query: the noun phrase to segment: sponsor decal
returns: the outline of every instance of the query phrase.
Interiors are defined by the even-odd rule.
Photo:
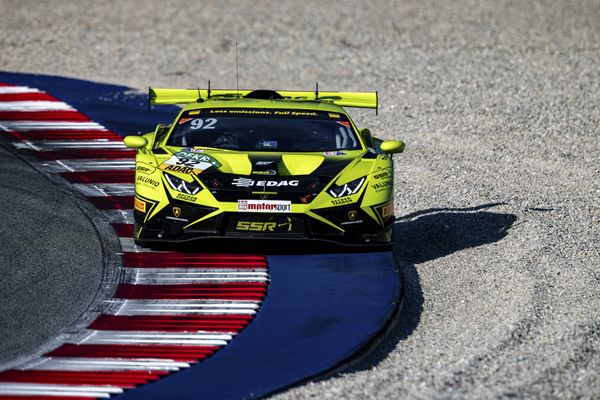
[[[173,207],[172,210],[172,212],[175,217],[179,217],[181,215],[181,211],[182,211],[180,207]]]
[[[393,203],[389,203],[385,205],[384,205],[381,210],[381,214],[383,218],[387,217],[394,214],[394,205]]]
[[[373,178],[375,179],[379,179],[386,178],[390,176],[390,172],[389,170],[385,170],[381,172],[374,175]]]
[[[291,201],[271,200],[238,200],[237,206],[238,212],[255,212],[278,213],[291,212]]]
[[[148,175],[154,172],[155,168],[138,164],[136,167],[136,171]]]
[[[348,212],[348,218],[350,221],[354,221],[356,219],[357,215],[357,211],[356,210],[352,210]]]
[[[176,195],[176,199],[182,200],[190,202],[195,202],[197,201],[197,197],[193,196],[183,193],[179,193]]]
[[[146,202],[142,201],[136,197],[134,199],[134,209],[144,213],[146,212]]]
[[[267,191],[253,191],[250,193],[257,195],[275,195],[279,194],[277,192]]]
[[[359,224],[363,223],[363,220],[355,220],[353,221],[349,221],[341,222],[340,225],[346,225]]]
[[[372,184],[371,187],[377,192],[378,192],[390,189],[392,186],[392,180],[390,179],[388,179],[381,182],[377,182]]]
[[[266,170],[264,171],[252,171],[252,174],[261,175],[276,175],[276,171],[272,170]]]
[[[195,169],[184,166],[172,165],[161,165],[160,168],[161,170],[174,172],[178,172],[182,173],[187,174],[195,173]]]
[[[208,111],[212,114],[240,114],[261,115],[273,115],[273,112],[266,110],[241,109],[212,109]]]
[[[201,110],[192,110],[194,111],[190,111],[189,110],[188,115],[199,115],[201,112]]]
[[[272,161],[258,161],[254,164],[257,166],[263,166],[270,165],[275,162],[271,160]]]
[[[340,115],[336,113],[328,113],[328,116],[331,118],[340,118]]]
[[[170,216],[166,216],[165,218],[171,220],[173,220],[182,222],[186,222],[190,221],[188,219],[175,217]]]
[[[340,124],[346,127],[350,127],[350,123],[346,121],[336,121]]]
[[[168,170],[178,172],[199,174],[208,169],[214,167],[218,168],[221,167],[221,163],[209,155],[200,153],[193,151],[182,150],[174,154],[167,160],[162,163],[159,168],[162,170]],[[172,168],[174,167],[186,167],[184,168]]]
[[[274,115],[279,115],[298,116],[316,116],[319,115],[315,112],[311,112],[307,111],[308,112],[298,111],[286,111],[280,110],[278,111],[274,111]]]
[[[209,164],[218,168],[221,167],[221,163],[217,160],[207,154],[199,154],[195,152],[189,151],[184,151],[183,150],[174,154],[181,160],[186,160]]]
[[[160,182],[155,180],[148,177],[142,176],[143,175],[138,175],[136,179],[137,182],[142,184],[146,186],[158,187],[160,184]]]
[[[287,230],[287,232],[292,232],[292,221],[288,217],[286,222],[278,223],[273,221],[265,222],[238,221],[235,229],[238,231],[269,232],[279,232]]]
[[[344,198],[334,199],[331,202],[332,205],[339,205],[343,204],[352,203],[352,199],[349,197],[342,197]]]
[[[257,181],[252,179],[239,177],[232,180],[232,185],[238,187],[276,187],[291,186],[296,187],[300,184],[298,180],[288,180],[290,181],[285,180],[281,181],[267,180],[261,180]]]
[[[323,152],[323,155],[328,156],[337,156],[346,155],[346,153],[342,151],[327,151]]]
[[[201,148],[191,148],[193,149],[189,149],[188,151],[196,153],[201,153],[205,151],[207,149]]]
[[[181,118],[178,123],[178,124],[182,124],[186,122],[191,120],[193,118]]]
[[[278,141],[261,141],[263,142],[259,142],[262,146],[264,148],[277,148],[278,144]]]

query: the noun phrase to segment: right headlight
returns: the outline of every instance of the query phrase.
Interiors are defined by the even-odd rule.
[[[188,194],[193,195],[197,193],[202,189],[200,185],[194,182],[187,182],[173,175],[165,173],[164,175],[171,188],[177,191]]]
[[[358,192],[364,183],[367,178],[363,177],[347,183],[341,186],[333,185],[329,188],[328,192],[332,197],[337,198],[354,194]]]

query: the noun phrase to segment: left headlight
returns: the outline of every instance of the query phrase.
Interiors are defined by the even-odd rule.
[[[191,183],[169,174],[165,173],[164,175],[171,188],[177,191],[193,195],[197,193],[202,189],[201,186],[194,182]]]
[[[363,177],[347,183],[341,186],[333,185],[329,188],[328,192],[332,197],[337,198],[354,194],[358,192],[364,183],[367,178]]]

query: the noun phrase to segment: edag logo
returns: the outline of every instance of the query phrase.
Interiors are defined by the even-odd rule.
[[[238,212],[277,212],[282,213],[287,212],[291,212],[291,201],[278,201],[274,200],[270,201],[256,200],[238,200]]]
[[[255,180],[247,178],[240,178],[242,177],[233,179],[232,186],[243,187],[280,187],[289,186],[296,187],[300,184],[298,180],[284,180],[280,181],[270,180]]]

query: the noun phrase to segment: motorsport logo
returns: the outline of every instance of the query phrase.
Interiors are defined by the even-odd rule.
[[[278,213],[291,212],[291,201],[263,200],[238,200],[237,207],[238,212],[276,212]]]
[[[256,181],[252,179],[246,178],[240,178],[234,178],[231,184],[238,187],[274,187],[291,186],[296,187],[300,184],[298,180],[291,180],[287,181],[285,180],[281,181],[269,180],[262,180]]]

